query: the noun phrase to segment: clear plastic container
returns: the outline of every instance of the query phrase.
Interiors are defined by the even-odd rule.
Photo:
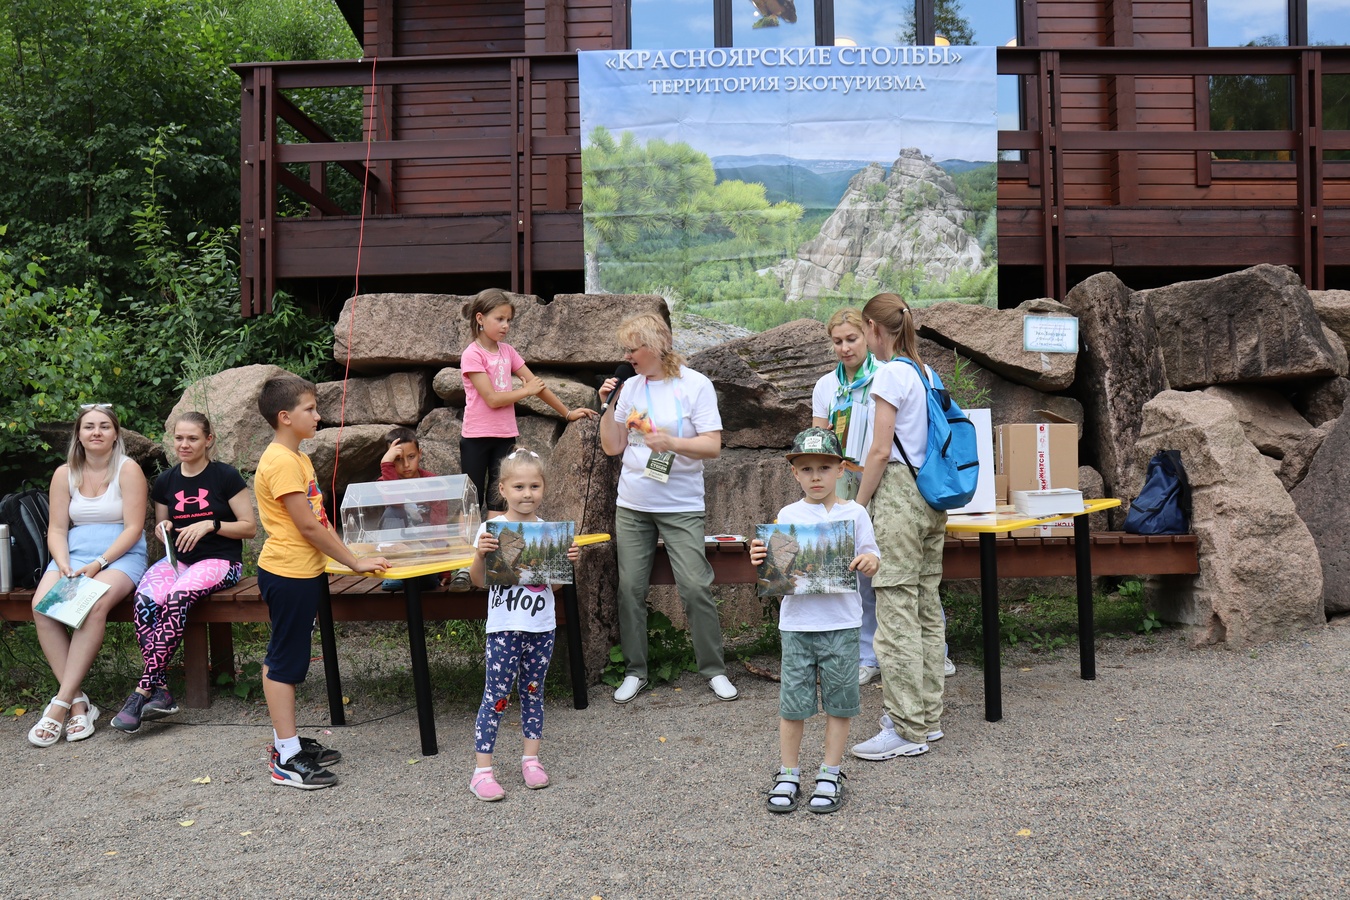
[[[382,556],[398,567],[448,560],[457,560],[473,556],[473,540],[481,521],[476,490],[468,475],[456,475],[350,484],[347,489],[340,509],[343,541],[350,551],[359,558]]]

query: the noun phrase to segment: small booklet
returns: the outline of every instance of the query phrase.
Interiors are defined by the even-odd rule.
[[[764,542],[767,549],[766,560],[758,566],[758,596],[849,593],[858,591],[857,573],[848,568],[856,555],[853,521],[836,522],[804,525],[786,524],[756,525],[756,538]]]
[[[177,553],[174,539],[170,538],[169,525],[167,521],[161,523],[157,529],[158,534],[161,540],[165,550],[165,557],[172,567],[177,571]]]
[[[525,522],[491,521],[485,524],[487,531],[498,539],[498,549],[485,557],[487,585],[494,586],[572,584],[574,580],[573,567],[566,554],[574,539],[575,522]]]
[[[61,622],[73,628],[79,628],[96,602],[109,588],[108,584],[91,579],[83,575],[70,578],[62,577],[35,607],[36,611]]]

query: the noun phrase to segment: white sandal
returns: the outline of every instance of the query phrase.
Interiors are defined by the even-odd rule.
[[[66,725],[66,742],[72,742],[83,740],[93,736],[95,731],[94,724],[100,714],[99,708],[90,701],[86,694],[82,694],[72,701],[72,705],[83,702],[87,708],[86,713],[70,715]]]
[[[37,724],[31,728],[28,734],[28,739],[31,744],[41,748],[50,747],[59,740],[66,726],[65,722],[56,720],[45,713],[53,704],[69,711],[72,705],[54,696],[44,710],[44,714]],[[43,733],[50,737],[42,737]]]

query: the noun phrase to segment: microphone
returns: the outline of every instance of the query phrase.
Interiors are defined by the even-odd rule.
[[[609,407],[618,396],[622,388],[623,384],[627,379],[636,375],[635,368],[629,363],[625,362],[618,365],[613,376],[617,379],[617,383],[614,389],[602,406],[600,413],[601,418],[606,413]]]

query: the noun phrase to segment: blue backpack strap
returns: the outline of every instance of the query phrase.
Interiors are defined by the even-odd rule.
[[[916,361],[902,355],[896,355],[891,361],[902,361],[909,364],[915,370],[924,386],[925,392],[931,390],[933,386],[923,371],[924,367],[920,366]],[[909,458],[897,435],[892,431],[893,443],[901,453],[902,459],[911,472],[912,476],[917,479],[918,471]],[[930,368],[929,370],[936,381],[937,375]],[[925,396],[925,410],[927,410],[927,400]]]

